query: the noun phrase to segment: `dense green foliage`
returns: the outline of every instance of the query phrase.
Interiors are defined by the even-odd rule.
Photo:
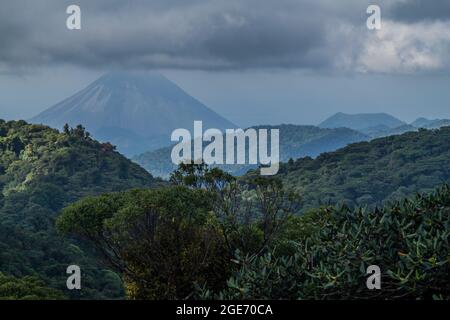
[[[363,134],[347,128],[328,129],[320,128],[313,126],[282,125],[278,126],[257,126],[252,128],[257,130],[262,129],[280,129],[280,161],[287,161],[291,158],[295,159],[306,156],[315,157],[324,152],[333,151],[354,142],[357,142],[369,139],[369,137]],[[167,147],[148,152],[135,157],[134,160],[151,173],[152,175],[167,178],[176,169],[176,165],[172,163],[171,158],[172,147]],[[249,169],[257,167],[250,165],[219,165],[218,167],[234,175],[240,175],[245,174]],[[209,143],[204,143],[205,146]],[[248,145],[246,151],[248,152]]]
[[[55,233],[54,220],[61,208],[84,196],[139,187],[148,187],[154,185],[156,181],[144,170],[116,152],[110,144],[101,144],[90,138],[88,133],[80,126],[74,129],[66,127],[63,133],[45,126],[28,124],[23,121],[6,122],[0,119],[0,271],[6,274],[21,277],[31,275],[41,277],[49,287],[65,289],[66,269],[69,264],[79,264],[85,273],[83,280],[84,290],[80,293],[80,297],[119,297],[122,293],[120,281],[116,275],[98,265],[90,249],[81,247],[75,242],[65,241]]]
[[[85,199],[66,208],[58,222],[58,226],[61,231],[76,234],[96,244],[113,268],[122,274],[126,282],[127,293],[130,298],[167,299],[186,298],[192,291],[192,283],[196,281],[214,283],[216,278],[225,277],[223,265],[227,262],[223,260],[225,249],[218,240],[210,216],[210,203],[204,191],[185,188],[180,186],[163,188],[154,190],[137,190]]]
[[[445,187],[430,195],[419,195],[413,201],[406,200],[386,208],[369,211],[362,209],[351,210],[347,207],[336,208],[330,207],[314,211],[297,219],[292,239],[292,254],[285,256],[279,256],[270,253],[263,256],[242,258],[239,262],[242,267],[228,282],[228,288],[216,296],[223,299],[367,299],[371,298],[386,299],[450,299],[450,187]],[[378,265],[381,269],[382,290],[369,291],[366,286],[366,268],[371,265]],[[212,293],[204,290],[203,297],[211,297]]]
[[[241,258],[239,262],[241,269],[228,280],[228,288],[216,295],[204,288],[200,296],[204,298],[239,299],[367,299],[371,298],[384,299],[450,299],[450,187],[445,187],[430,195],[419,195],[413,201],[406,200],[382,209],[372,210],[358,209],[352,210],[347,207],[330,207],[317,210],[304,216],[295,218],[296,222],[290,225],[289,237],[282,240],[291,242],[291,254],[283,256],[269,253],[263,256]],[[366,268],[371,265],[378,265],[381,269],[381,290],[368,290],[366,286]]]
[[[59,300],[67,298],[59,291],[46,287],[43,281],[35,277],[28,276],[23,278],[17,278],[10,276],[6,276],[0,273],[0,300]]]
[[[418,192],[430,192],[437,186],[450,181],[450,127],[445,127],[438,130],[427,130],[421,129],[417,132],[411,132],[396,136],[391,136],[366,142],[355,143],[337,151],[323,154],[315,159],[303,158],[296,161],[291,161],[281,166],[279,174],[287,188],[295,190],[303,196],[303,211],[323,205],[344,203],[350,206],[358,205],[362,206],[380,204],[411,196]]]
[[[231,176],[216,169],[210,170],[201,165],[196,166],[184,166],[172,176],[173,186],[151,190],[136,190],[86,198],[66,207],[57,222],[58,229],[62,232],[75,235],[86,240],[100,251],[114,270],[121,274],[126,284],[128,298],[136,299],[162,299],[189,298],[194,291],[195,284],[206,285],[218,289],[224,288],[225,281],[234,266],[231,261],[237,251],[247,254],[260,255],[267,251],[287,216],[289,209],[285,206],[292,203],[277,181],[264,179],[257,181],[251,186],[242,186]]]
[[[377,209],[340,207],[324,207],[313,210],[302,216],[291,215],[299,196],[285,191],[279,179],[258,177],[250,181],[238,180],[216,168],[206,169],[201,165],[182,165],[170,178],[174,186],[153,190],[138,190],[84,199],[66,208],[58,220],[58,227],[63,232],[80,236],[101,250],[113,268],[122,275],[126,283],[128,297],[143,299],[181,298],[262,299],[354,299],[358,298],[411,299],[450,298],[449,278],[450,274],[450,188],[446,186],[431,195],[418,195],[414,200],[403,200],[392,205]],[[382,271],[382,291],[368,290],[366,268],[371,265],[379,265]]]

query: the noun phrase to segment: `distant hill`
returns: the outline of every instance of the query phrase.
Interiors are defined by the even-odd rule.
[[[332,151],[345,146],[351,143],[369,139],[369,137],[356,131],[347,128],[329,129],[324,129],[313,126],[283,125],[276,126],[254,126],[255,129],[280,129],[280,161],[288,161],[290,158],[295,159],[306,156],[315,157],[324,152]],[[133,160],[142,166],[155,176],[167,178],[176,167],[171,160],[171,153],[172,147],[166,147],[136,156]],[[256,166],[228,165],[218,166],[234,175],[240,175]]]
[[[162,147],[170,144],[170,133],[177,128],[192,129],[194,120],[202,120],[205,128],[214,128],[223,129],[236,127],[234,125],[185,92],[175,84],[158,73],[136,73],[114,72],[105,75],[74,95],[39,114],[29,121],[33,123],[42,123],[61,130],[65,123],[73,126],[81,124],[96,137],[103,141],[108,141],[117,146],[119,151],[129,156]]]
[[[64,134],[46,126],[28,124],[24,121],[16,121],[6,122],[0,119],[0,273],[20,277],[27,275],[33,275],[43,279],[48,286],[68,292],[65,287],[67,266],[74,263],[81,266],[83,271],[83,290],[70,293],[80,298],[118,298],[122,295],[121,283],[117,276],[98,264],[93,253],[75,242],[64,241],[56,234],[54,222],[59,210],[70,203],[86,196],[98,195],[105,192],[120,191],[140,187],[154,187],[161,183],[143,169],[120,154],[108,143],[102,144],[90,138],[83,128],[68,129]]]
[[[404,124],[402,125],[394,128],[390,128],[386,126],[379,126],[363,129],[360,131],[372,138],[377,138],[384,137],[406,133],[406,132],[417,131],[419,128],[413,126],[408,124]]]
[[[415,121],[411,123],[412,126],[418,128],[422,128],[437,120],[430,120],[426,118],[421,117],[421,118],[416,119]]]
[[[419,118],[410,124],[414,127],[418,128],[422,128],[435,129],[445,126],[450,126],[450,120],[446,119],[434,119],[432,120],[424,118]]]
[[[444,119],[437,119],[431,120],[424,118],[419,118],[410,124],[408,124],[388,114],[383,113],[365,114],[352,114],[338,113],[319,124],[319,127],[324,128],[335,128],[344,127],[356,130],[372,138],[377,138],[406,133],[407,132],[416,131],[420,128],[431,129],[437,129],[446,126],[450,126],[450,120]]]
[[[303,198],[303,210],[326,204],[368,205],[380,204],[390,200],[399,199],[413,195],[419,191],[427,192],[444,183],[450,183],[450,127],[431,130],[421,129],[417,132],[413,132],[376,139],[369,142],[363,142],[352,144],[335,152],[325,153],[314,159],[307,157],[281,166],[279,176],[290,189],[299,191]]]
[[[346,114],[341,112],[337,113],[319,124],[319,128],[335,128],[344,127],[360,131],[379,126],[383,126],[387,128],[395,128],[405,124],[404,122],[390,115],[385,113],[361,114]]]
[[[391,128],[387,126],[383,125],[367,128],[360,130],[363,133],[373,138],[377,138],[401,134],[408,132],[417,131],[421,128],[428,129],[436,129],[447,126],[450,126],[450,120],[443,119],[439,119],[429,120],[424,118],[420,118],[410,124],[404,124],[397,127]]]
[[[450,120],[448,119],[441,119],[432,122],[425,127],[425,128],[430,129],[437,129],[446,126],[450,126]]]

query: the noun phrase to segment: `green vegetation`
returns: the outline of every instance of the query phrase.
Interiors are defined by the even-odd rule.
[[[0,272],[0,300],[59,300],[67,298],[59,291],[46,287],[44,283],[37,278],[28,276],[20,279],[13,277],[4,275]]]
[[[367,205],[371,206],[385,204],[390,201],[412,196],[417,192],[431,192],[437,186],[450,182],[450,126],[435,130],[427,130],[421,129],[417,132],[411,132],[396,136],[391,136],[366,142],[355,143],[337,151],[323,154],[315,159],[303,158],[296,161],[290,161],[280,167],[279,175],[288,189],[294,190],[303,196],[303,213],[309,209],[331,204],[346,204],[351,207]]]
[[[173,186],[152,190],[137,190],[84,199],[66,208],[58,219],[57,225],[60,231],[83,238],[100,251],[114,270],[121,274],[126,284],[127,296],[132,299],[183,299],[192,296],[196,284],[209,286],[215,289],[222,289],[233,268],[232,260],[236,251],[253,255],[260,255],[267,251],[286,219],[294,200],[293,196],[285,193],[280,184],[276,180],[260,179],[252,185],[241,186],[233,177],[216,169],[211,170],[201,166],[183,166],[172,176]]]
[[[110,271],[99,266],[92,250],[81,246],[75,241],[63,240],[55,231],[54,222],[59,211],[72,202],[86,196],[141,187],[154,186],[157,182],[144,170],[116,152],[111,144],[102,144],[90,138],[81,125],[71,130],[67,125],[63,133],[45,126],[28,124],[23,121],[6,122],[0,119],[0,271],[7,275],[19,277],[34,276],[41,278],[48,287],[64,290],[66,281],[66,267],[71,264],[79,264],[85,273],[83,279],[83,289],[81,293],[71,292],[72,297],[87,298],[117,298],[123,295],[120,279]]]
[[[450,127],[434,130],[423,130],[351,145],[335,152],[320,155],[317,159],[305,158],[282,165],[278,177],[262,177],[254,171],[241,178],[236,178],[222,170],[201,165],[181,165],[171,176],[169,184],[153,179],[146,171],[117,153],[112,145],[98,143],[80,126],[73,128],[65,127],[62,133],[44,126],[28,124],[24,121],[0,122],[0,299],[126,298],[133,299],[188,299],[192,298],[255,299],[403,299],[450,299],[450,249],[450,188],[444,184],[450,179]],[[71,264],[80,265],[82,272],[82,291],[66,291],[66,267]],[[366,289],[366,267],[377,264],[382,269],[382,291]],[[419,190],[427,193],[405,201]]]
[[[199,295],[204,298],[239,299],[440,299],[450,299],[450,253],[449,249],[450,229],[450,188],[447,186],[430,195],[420,195],[412,200],[405,200],[385,208],[374,210],[357,209],[352,210],[347,207],[332,207],[316,210],[304,216],[296,217],[295,228],[290,231],[291,255],[280,256],[275,253],[269,253],[263,256],[244,257],[239,261],[240,269],[227,281],[229,287],[216,295],[204,288]],[[366,286],[366,268],[371,265],[378,265],[381,269],[381,290],[368,290]]]
[[[103,195],[97,198],[88,198],[66,208],[62,216],[58,221],[58,226],[61,231],[72,232],[95,243],[110,263],[125,278],[127,293],[130,298],[168,299],[187,298],[192,291],[192,282],[197,281],[202,282],[207,281],[214,282],[216,277],[221,277],[224,249],[219,243],[211,225],[208,198],[204,192],[180,187],[168,187],[155,190],[136,190],[118,194]]]
[[[58,219],[58,230],[83,238],[103,252],[110,264],[125,280],[128,298],[135,299],[211,298],[232,299],[401,299],[450,299],[450,287],[448,280],[450,272],[450,188],[446,186],[431,195],[420,195],[412,200],[406,200],[378,209],[339,207],[325,207],[313,210],[302,216],[294,215],[299,198],[286,190],[278,179],[259,177],[245,181],[238,180],[216,168],[208,169],[201,165],[183,165],[171,176],[172,186],[156,190],[137,190],[84,199],[66,208]],[[377,264],[382,270],[382,291],[372,291],[366,288],[366,267]]]

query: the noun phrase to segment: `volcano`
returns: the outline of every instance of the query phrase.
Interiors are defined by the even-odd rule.
[[[66,123],[71,126],[82,125],[98,140],[110,142],[118,147],[119,151],[129,156],[172,144],[170,137],[172,130],[179,128],[192,129],[195,120],[202,120],[204,128],[216,128],[221,130],[237,127],[185,92],[177,85],[158,73],[113,72],[103,76],[79,92],[49,108],[30,120],[30,122],[45,124],[61,130]]]

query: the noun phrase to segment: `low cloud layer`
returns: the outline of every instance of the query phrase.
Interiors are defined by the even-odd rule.
[[[336,72],[375,72],[388,73],[441,72],[449,69],[450,42],[449,29],[450,20],[448,0],[429,1],[403,0],[379,1],[384,16],[382,31],[371,31],[366,28],[366,11],[369,1],[353,0],[187,0],[154,0],[150,1],[138,0],[123,1],[115,0],[77,1],[82,10],[82,31],[70,31],[65,28],[66,9],[73,1],[51,0],[47,1],[17,0],[1,4],[0,19],[0,72],[20,72],[39,67],[59,65],[71,65],[89,68],[162,68],[208,70],[228,70],[282,68],[322,70]]]

